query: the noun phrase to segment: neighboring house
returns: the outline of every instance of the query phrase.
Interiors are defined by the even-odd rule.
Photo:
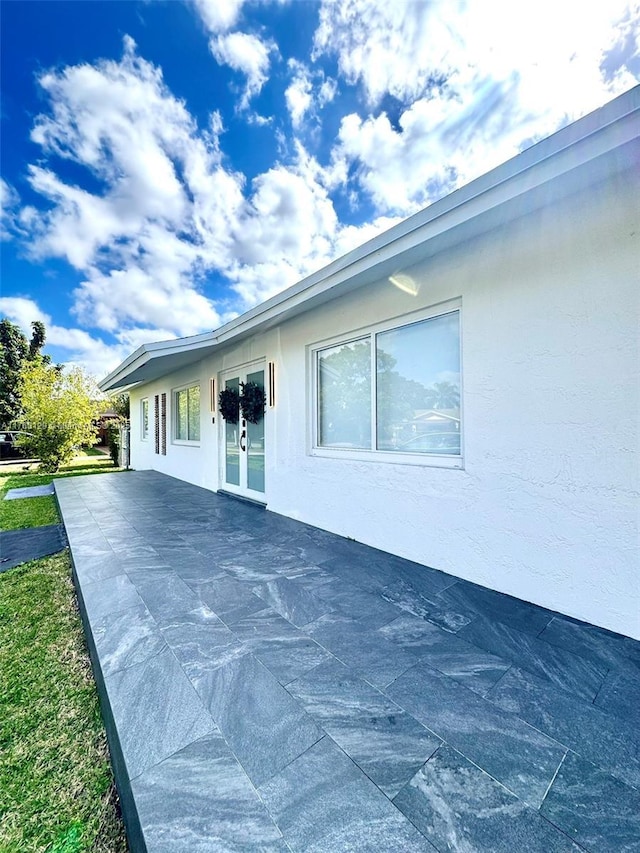
[[[639,489],[640,91],[637,87],[212,333],[141,346],[100,384],[105,391],[129,388],[131,397],[131,458],[133,468],[157,470],[201,486],[265,502],[268,509],[613,630],[640,638]],[[267,408],[259,424],[228,423],[218,414],[218,393],[250,380],[266,387]]]

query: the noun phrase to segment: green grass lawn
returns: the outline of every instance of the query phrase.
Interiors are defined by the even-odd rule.
[[[50,496],[4,501],[4,494],[10,489],[50,484],[54,479],[66,477],[99,474],[121,470],[114,467],[110,458],[96,451],[97,457],[86,452],[77,456],[69,465],[63,466],[57,474],[40,474],[32,470],[32,466],[23,466],[19,463],[0,469],[0,530],[17,529],[54,524],[60,521],[55,498]]]
[[[69,549],[58,554],[19,566],[0,575],[0,853],[126,853],[127,847],[108,758],[106,740],[71,577]],[[57,477],[117,470],[110,464],[83,470],[86,460],[52,476],[18,471],[0,478],[0,528],[7,529],[56,523],[59,519],[54,497],[48,497],[1,501],[8,488],[45,484]]]
[[[52,853],[124,853],[127,847],[115,797],[104,732],[71,579],[68,550],[54,556],[22,565],[0,575],[0,808],[0,849],[5,853],[29,853],[34,850]]]

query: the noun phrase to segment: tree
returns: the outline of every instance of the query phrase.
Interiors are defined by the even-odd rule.
[[[32,337],[29,347],[29,359],[34,360],[39,355],[41,350],[44,345],[46,338],[46,332],[44,324],[40,321],[33,321],[31,324],[33,330]]]
[[[110,402],[112,408],[121,419],[125,420],[129,420],[130,414],[130,400],[128,392],[124,392],[111,397]]]
[[[20,397],[18,387],[20,372],[22,365],[28,354],[28,344],[25,336],[20,329],[4,317],[0,323],[0,428],[6,429],[21,413]]]
[[[40,359],[50,362],[49,357],[40,355],[46,339],[46,332],[44,324],[38,320],[32,323],[33,332],[31,342],[27,343],[27,338],[18,326],[10,322],[6,317],[0,321],[0,428],[5,429],[9,427],[12,422],[20,418],[22,414],[22,408],[19,389],[19,383],[21,371],[25,362]]]
[[[40,458],[42,470],[56,472],[63,463],[71,459],[76,449],[83,445],[92,444],[96,442],[96,429],[94,423],[100,409],[97,390],[92,379],[76,366],[67,372],[40,359],[25,362],[20,375],[19,388],[26,433],[21,436],[18,443],[27,453]]]
[[[442,381],[435,384],[428,389],[430,407],[437,409],[457,409],[460,404],[460,394],[459,387],[448,381]]]

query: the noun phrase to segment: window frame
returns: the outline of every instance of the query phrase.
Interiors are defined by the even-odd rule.
[[[201,442],[202,426],[202,394],[201,383],[192,381],[179,386],[172,389],[171,394],[172,411],[171,416],[172,432],[172,443],[177,445],[188,446],[200,446]],[[199,394],[199,402],[198,427],[199,437],[197,440],[188,438],[184,439],[178,437],[178,418],[179,414],[178,399],[178,394],[187,391],[187,436],[190,434],[188,414],[189,410],[189,400],[188,391],[197,387]]]
[[[454,299],[426,309],[368,325],[344,334],[315,342],[307,347],[308,407],[308,434],[307,451],[310,456],[333,458],[355,461],[371,461],[396,464],[464,470],[464,423],[463,402],[462,299]],[[419,452],[402,452],[378,449],[376,343],[376,336],[381,333],[400,329],[428,320],[454,313],[458,314],[460,363],[460,455]],[[368,339],[371,351],[371,449],[361,449],[345,447],[327,447],[319,444],[320,428],[319,387],[320,353],[329,348]]]
[[[141,441],[148,441],[150,429],[150,399],[148,397],[140,399],[140,433]],[[145,403],[146,405],[146,424],[145,421]]]

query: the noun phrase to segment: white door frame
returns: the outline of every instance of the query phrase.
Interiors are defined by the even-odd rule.
[[[262,451],[252,456],[251,451],[252,438],[256,446],[256,437],[250,434],[255,431],[255,426],[247,423],[240,416],[237,425],[230,425],[219,414],[219,483],[221,489],[262,503],[266,502],[266,485],[264,474],[266,467],[266,407],[262,422],[261,441]],[[263,370],[263,383],[266,387],[266,359],[262,358],[221,371],[218,375],[218,388],[223,391],[228,380],[237,378],[239,382],[247,382],[247,376]],[[250,474],[249,467],[252,458],[259,461],[262,457],[263,486],[262,490],[249,487]],[[231,469],[231,483],[227,479],[228,448],[231,450],[231,457],[237,453],[238,464],[237,469],[237,476],[232,476],[235,472]],[[227,442],[229,436],[229,447]]]

